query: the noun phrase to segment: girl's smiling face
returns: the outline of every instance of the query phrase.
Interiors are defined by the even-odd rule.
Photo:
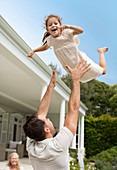
[[[61,34],[61,30],[59,28],[61,25],[57,19],[56,17],[52,17],[48,20],[47,25],[47,31],[55,38],[60,36]]]

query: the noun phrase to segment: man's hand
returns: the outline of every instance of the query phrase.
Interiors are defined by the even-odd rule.
[[[57,80],[56,79],[56,74],[54,70],[53,69],[51,78],[50,82],[50,86],[54,86],[55,88]]]
[[[47,116],[48,111],[50,104],[53,91],[53,90],[56,85],[56,81],[57,83],[56,79],[56,75],[55,71],[52,71],[52,74],[50,82],[45,94],[42,99],[39,105],[38,111],[37,114],[38,119],[43,117],[43,118]]]
[[[83,75],[84,74],[91,69],[89,68],[90,64],[86,64],[87,61],[86,61],[82,59],[81,60],[77,66],[73,69],[72,69],[67,65],[65,66],[68,70],[71,75],[72,75],[72,79],[75,80],[79,80]]]
[[[80,102],[80,79],[83,75],[83,74],[87,72],[90,68],[89,69],[90,64],[86,64],[86,63],[87,62],[82,59],[77,66],[73,69],[72,69],[68,66],[66,66],[66,67],[72,76],[72,88],[70,97],[68,105],[68,113],[65,120],[64,125],[66,127],[74,134],[72,135],[75,135],[77,127],[77,123],[79,110]]]

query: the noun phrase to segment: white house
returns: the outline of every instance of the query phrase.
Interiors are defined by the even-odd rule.
[[[27,52],[31,51],[31,49],[23,40],[5,20],[1,15],[0,18],[0,26],[1,24],[0,31],[0,142],[7,142],[10,140],[17,141],[26,139],[23,131],[22,126],[26,120],[27,117],[33,113],[37,112],[38,107],[39,103],[45,92],[49,82],[52,72],[50,68],[40,59],[38,55],[35,54],[33,58],[31,59],[27,57]],[[63,82],[58,76],[57,78],[58,82],[54,90],[50,106],[49,111],[48,117],[51,119],[57,130],[57,131],[63,126],[64,120],[68,110],[68,102],[70,94],[70,90]],[[79,159],[81,165],[83,160],[84,146],[84,119],[85,113],[87,109],[84,104],[80,102],[79,116],[78,127],[78,134],[75,136],[71,147],[78,148],[78,155],[80,155],[81,160]]]

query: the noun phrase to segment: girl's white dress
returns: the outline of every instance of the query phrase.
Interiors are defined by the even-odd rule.
[[[75,68],[81,59],[82,58],[88,61],[87,62],[87,63],[91,63],[91,69],[83,75],[83,76],[80,81],[84,83],[89,81],[103,74],[103,68],[93,62],[84,52],[80,51],[79,51],[78,47],[77,47],[80,42],[78,36],[74,36],[73,34],[73,30],[69,29],[64,29],[62,32],[61,36],[59,37],[54,38],[50,35],[51,36],[47,37],[47,42],[48,46],[53,46],[55,54],[65,70],[68,71],[65,66],[66,65],[68,65],[71,69]]]

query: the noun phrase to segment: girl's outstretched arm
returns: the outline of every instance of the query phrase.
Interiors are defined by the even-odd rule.
[[[77,26],[68,25],[70,26],[68,26],[70,30],[71,28],[73,31],[73,35],[75,35],[83,33],[83,29]]]
[[[73,31],[73,35],[75,35],[83,33],[83,29],[77,26],[67,25],[62,25],[61,24],[60,29],[64,30],[62,29],[72,29]]]
[[[44,51],[50,48],[47,44],[46,42],[46,44],[41,46],[36,49],[33,50],[27,54],[28,55],[26,56],[31,58],[34,53],[37,52]]]

